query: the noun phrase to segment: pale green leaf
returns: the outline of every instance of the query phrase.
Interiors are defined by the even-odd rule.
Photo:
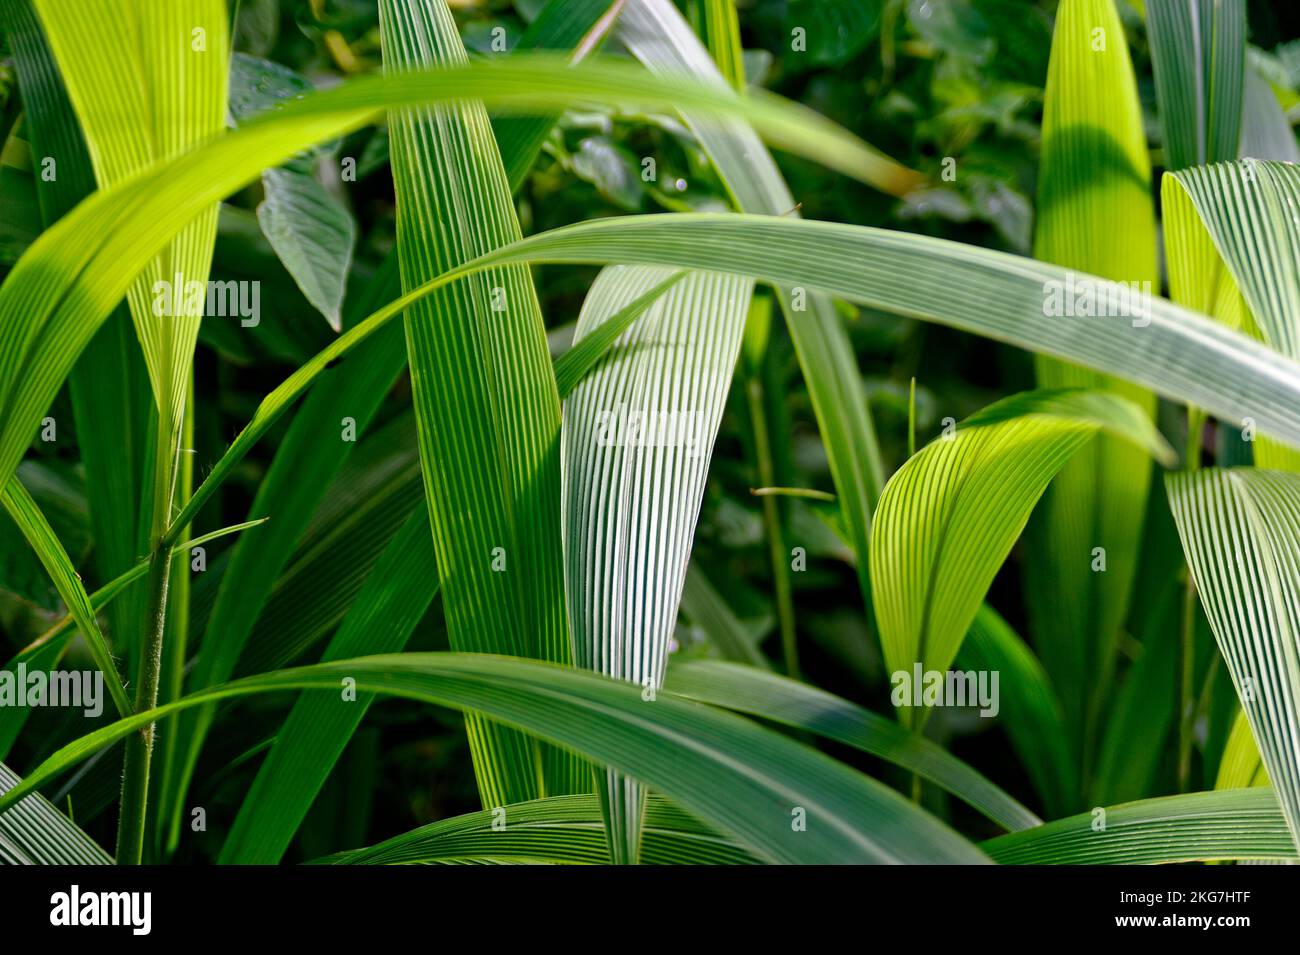
[[[1102,429],[1169,463],[1172,453],[1141,409],[1122,398],[1104,392],[1040,391],[1013,396],[986,408],[916,454],[892,477],[881,498],[872,532],[870,570],[874,602],[887,668],[907,681],[895,685],[896,692],[909,686],[920,697],[913,670],[946,672],[989,587],[1047,485],[1074,453]],[[918,726],[923,716],[912,708],[913,696],[904,692],[901,715],[905,722]]]
[[[1170,502],[1196,588],[1294,838],[1300,844],[1300,679],[1300,487],[1300,474],[1249,469],[1214,469],[1167,475]]]

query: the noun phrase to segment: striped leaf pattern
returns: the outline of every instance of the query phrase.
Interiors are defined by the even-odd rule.
[[[76,0],[34,0],[83,130],[95,173],[102,188],[119,183],[159,161],[172,158],[220,133],[225,128],[229,47],[226,5],[220,0],[111,0],[87,5]],[[180,425],[201,313],[175,283],[207,282],[217,221],[217,205],[212,203],[175,235],[132,285],[128,297],[162,421],[162,441],[173,440]],[[171,303],[162,315],[155,308],[158,282],[172,285]]]
[[[712,452],[738,352],[754,281],[736,276],[696,273],[672,285],[619,339],[565,401],[562,438],[565,580],[575,664],[653,690],[661,686]],[[674,276],[672,272],[653,268],[615,267],[603,271],[591,288],[578,321],[574,345],[594,334],[603,324]],[[610,826],[610,856],[620,862],[635,862],[644,796],[638,783],[611,772],[601,788]]]
[[[564,662],[570,659],[560,568],[559,461],[560,410],[540,309],[527,268],[515,265],[490,270],[439,291],[406,312],[407,343],[426,492],[452,647]],[[470,259],[521,238],[509,187],[484,105],[474,102],[395,111],[389,117],[398,208],[398,239],[403,287],[408,290]],[[480,794],[488,807],[571,791],[582,782],[557,753],[548,772],[536,764],[537,746],[517,732],[490,725],[472,714],[467,719]],[[467,61],[455,24],[443,0],[383,1],[380,6],[386,70],[391,73]]]
[[[888,671],[910,673],[918,662],[924,671],[945,671],[953,661],[993,579],[1047,485],[1073,455],[1102,428],[1167,461],[1170,451],[1143,411],[1120,397],[1101,392],[1043,391],[1013,396],[985,409],[920,451],[892,477],[881,498],[872,533],[870,570],[875,608]],[[907,725],[920,726],[925,714],[904,703],[899,716]]]
[[[113,861],[94,841],[40,795],[33,793],[0,816],[0,864],[23,865],[111,865]],[[19,784],[21,778],[0,762],[0,795],[7,792]]]
[[[1206,311],[1293,360],[1300,360],[1300,267],[1300,227],[1293,214],[1300,197],[1300,170],[1289,163],[1249,158],[1185,170],[1166,176],[1162,184],[1166,240],[1169,251],[1171,292],[1192,306]],[[1293,440],[1284,445],[1263,435],[1255,442],[1255,463],[1267,468],[1300,469],[1300,454]],[[1248,412],[1231,423],[1244,427],[1257,417]]]
[[[72,364],[110,311],[126,295],[136,276],[179,231],[207,207],[312,144],[337,137],[376,118],[383,108],[463,100],[468,88],[492,104],[544,111],[584,102],[662,109],[693,107],[741,115],[783,147],[870,182],[887,172],[878,153],[816,114],[770,97],[745,99],[697,83],[649,76],[641,68],[610,62],[560,69],[567,61],[546,54],[520,55],[505,59],[398,76],[360,78],[262,115],[194,150],[94,196],[42,234],[15,264],[0,290],[0,479],[10,477]],[[309,379],[351,345],[329,349],[293,380]],[[376,329],[372,323],[351,340],[352,345]],[[172,523],[178,529],[194,514],[191,509]]]
[[[337,694],[342,678],[355,678],[357,691],[389,694],[464,710],[471,709],[532,732],[634,776],[768,862],[818,864],[906,862],[987,864],[987,857],[970,842],[887,787],[790,738],[745,719],[662,691],[652,705],[644,701],[637,687],[570,667],[475,653],[406,653],[345,660],[259,675],[206,690],[108,725],[59,749],[0,800],[0,813],[50,778],[148,723],[190,706],[274,690],[318,689]],[[802,832],[790,824],[796,809],[803,809],[809,824]]]
[[[407,864],[610,864],[610,857],[603,837],[601,807],[593,796],[566,796],[505,807],[506,829],[493,825],[498,816],[486,811],[445,819],[392,838],[375,845],[316,860],[318,864],[346,865]],[[649,795],[646,805],[642,860],[646,864],[732,865],[757,863],[759,859],[738,844],[655,794]]]
[[[1244,0],[1147,0],[1146,14],[1160,121],[1164,136],[1165,168],[1178,170],[1237,158],[1240,139],[1245,61],[1246,18]]]
[[[1265,859],[1295,861],[1296,854],[1273,793],[1265,788],[1193,793],[1145,800],[1105,808],[1105,831],[1096,831],[1096,814],[1091,811],[986,841],[982,846],[1000,864],[1058,864],[1109,865],[1169,864],[1195,861]]]
[[[1100,298],[1122,302],[1131,290],[1112,281],[1019,257],[938,239],[880,229],[782,217],[698,213],[625,217],[590,221],[532,236],[466,266],[467,272],[512,261],[561,263],[646,264],[747,274],[777,286],[796,284],[905,317],[937,322],[1131,380],[1164,395],[1230,417],[1249,407],[1261,429],[1291,441],[1300,441],[1300,408],[1290,394],[1300,373],[1300,365],[1203,316],[1153,294],[1138,325],[1129,316],[1048,317],[1052,301],[1073,283],[1087,282]],[[962,296],[948,295],[953,287],[965,290]]]
[[[777,291],[826,449],[838,503],[853,546],[858,555],[867,553],[872,512],[885,481],[885,468],[850,342],[830,298],[806,287],[801,277],[795,277]],[[682,109],[681,113],[711,159],[739,209],[747,213],[798,218],[797,203],[769,152],[747,123],[720,116],[715,111]],[[659,76],[688,75],[721,87],[728,82],[671,0],[630,0],[620,18],[616,34],[634,55]],[[882,163],[882,175],[874,180],[880,189],[900,195],[921,181],[917,174],[890,160]],[[870,589],[865,561],[858,560],[857,570],[864,603],[870,604]],[[734,65],[727,77],[735,83]]]
[[[1136,81],[1114,0],[1063,0],[1057,11],[1045,98],[1034,256],[1040,260],[1125,283],[1150,295],[1158,291],[1157,240],[1146,146]],[[1080,760],[1086,758],[1099,704],[1108,689],[1115,644],[1124,623],[1137,570],[1151,470],[1143,451],[1116,437],[1100,435],[1077,453],[1049,490],[1030,534],[1032,557],[1025,563],[1025,590],[1031,630],[1040,658],[1061,694],[1070,741]],[[1100,389],[1124,396],[1153,417],[1157,401],[1151,392],[1110,375],[1042,356],[1035,361],[1039,387]],[[1091,565],[1094,547],[1105,549],[1105,573],[1096,573]]]
[[[1300,562],[1300,474],[1250,469],[1212,469],[1201,472],[1176,474],[1166,477],[1171,506],[1196,587],[1296,845],[1300,847]]]

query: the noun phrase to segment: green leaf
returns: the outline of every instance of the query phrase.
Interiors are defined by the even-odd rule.
[[[1190,283],[1195,274],[1214,274],[1215,252],[1229,272],[1218,284],[1234,283],[1250,310],[1259,338],[1277,351],[1293,359],[1300,358],[1300,325],[1295,317],[1300,306],[1300,265],[1294,254],[1295,243],[1300,240],[1300,228],[1292,214],[1300,194],[1300,169],[1288,163],[1248,159],[1183,170],[1165,177],[1162,183],[1162,201],[1175,225],[1165,230],[1188,248],[1188,296],[1193,307],[1214,303],[1219,297]]]
[[[222,0],[187,0],[147,8],[131,0],[109,0],[89,6],[73,0],[33,0],[80,121],[97,179],[103,188],[125,181],[158,161],[175,157],[221,132],[225,126],[228,52],[227,11]],[[190,282],[207,283],[217,220],[217,204],[210,201],[200,215],[174,235],[164,254],[157,255],[130,287],[129,300],[161,419],[160,439],[167,447],[178,435],[201,314],[194,312],[184,291]],[[160,314],[156,307],[159,282],[170,283],[172,305]],[[123,74],[136,78],[134,83],[122,83]]]
[[[435,293],[406,311],[407,346],[425,489],[450,640],[453,649],[500,653],[567,663],[571,658],[561,575],[559,438],[560,408],[540,308],[527,267],[514,265],[487,271]],[[467,101],[447,106],[393,111],[388,118],[398,212],[397,237],[404,291],[521,237],[508,183],[483,103]],[[488,723],[473,714],[466,720],[480,795],[486,807],[584,790],[585,779],[565,756],[543,753],[523,735]],[[444,0],[380,1],[380,20],[386,72],[397,73],[423,67],[461,64],[468,60]]]
[[[1034,256],[1044,261],[1127,284],[1148,295],[1160,289],[1155,219],[1141,106],[1123,28],[1112,0],[1062,0],[1057,12],[1045,96]],[[1031,526],[1024,579],[1031,634],[1039,655],[1062,699],[1069,741],[1082,764],[1090,763],[1097,720],[1110,691],[1116,642],[1125,621],[1138,566],[1151,469],[1144,450],[1104,433],[1078,450],[1047,491],[1041,511]],[[1099,389],[1128,398],[1153,418],[1157,400],[1148,390],[1096,371],[1040,355],[1036,361],[1038,387]],[[1101,548],[1104,572],[1096,570],[1097,548]]]
[[[1295,615],[1300,603],[1300,572],[1294,557],[1300,550],[1300,474],[1248,469],[1213,469],[1166,476],[1171,506],[1198,593],[1294,838],[1300,844],[1300,723],[1300,622]]]
[[[111,865],[114,861],[94,841],[38,793],[32,793],[0,817],[0,863],[23,865]],[[0,794],[8,792],[21,782],[20,778],[0,762]]]
[[[1148,0],[1146,15],[1167,170],[1179,170],[1237,158],[1240,139],[1245,56],[1246,20],[1244,0]]]
[[[0,493],[0,500],[37,555],[85,637],[96,665],[102,673],[111,698],[119,714],[126,715],[133,709],[126,695],[119,672],[98,623],[89,597],[66,552],[29,493],[16,477],[11,477]]]
[[[1151,624],[1141,636],[1141,653],[1116,692],[1094,771],[1093,797],[1097,804],[1125,802],[1153,791],[1157,771],[1169,752],[1170,731],[1176,726],[1176,711],[1178,696],[1180,614],[1185,600],[1185,582],[1176,578],[1158,598]]]
[[[1017,395],[988,407],[917,453],[892,477],[881,498],[872,535],[870,569],[874,600],[887,669],[911,679],[915,663],[924,671],[945,671],[952,662],[989,586],[1047,485],[1077,450],[1102,429],[1131,442],[1145,452],[1169,462],[1173,454],[1142,410],[1116,395],[1101,392],[1042,391]],[[904,703],[900,715],[906,724],[917,726],[924,717]]]
[[[374,845],[315,860],[316,864],[351,865],[510,863],[609,864],[600,807],[596,797],[586,795],[555,797],[453,817],[423,826]],[[647,797],[641,858],[644,864],[732,865],[759,862],[751,853],[654,793]]]
[[[258,222],[272,247],[309,302],[321,312],[336,332],[342,329],[341,307],[354,246],[356,225],[349,211],[311,175],[284,169],[269,169],[262,176],[265,198],[257,209]]]
[[[1150,799],[1083,813],[1038,827],[998,837],[981,844],[995,860],[1003,864],[1112,864],[1117,865],[1162,864],[1199,861],[1259,859],[1296,860],[1296,854],[1272,790],[1261,788],[1194,793]],[[1098,830],[1099,813],[1104,811],[1104,830]]]
[[[1300,163],[1300,153],[1292,127],[1269,83],[1257,66],[1248,65],[1245,77],[1245,98],[1243,107],[1240,157],[1296,163]]]
[[[1170,397],[1231,418],[1249,408],[1259,427],[1300,444],[1300,413],[1286,407],[1300,374],[1295,363],[1198,314],[1157,297],[1134,301],[1128,287],[1032,260],[932,238],[877,229],[781,217],[717,214],[670,214],[601,219],[543,232],[466,265],[465,272],[515,261],[559,263],[648,264],[750,275],[778,286],[795,282],[883,311],[948,325],[1133,380]],[[1084,282],[1097,292],[1096,300],[1127,304],[1133,316],[1050,316],[1066,290]],[[459,276],[448,272],[440,281],[451,281]]]
[[[784,863],[915,862],[981,863],[988,860],[969,842],[891,790],[820,753],[744,719],[661,691],[653,702],[645,702],[638,687],[587,672],[546,663],[479,654],[409,653],[342,661],[261,675],[207,690],[117,722],[64,746],[0,801],[0,813],[50,777],[146,724],[188,706],[270,690],[318,688],[337,695],[346,678],[354,679],[357,691],[384,693],[482,713],[489,718],[531,732],[628,773],[766,859]],[[806,830],[791,824],[800,817],[807,821]]]
[[[1238,709],[1222,755],[1215,783],[1215,790],[1233,789],[1271,785],[1253,737],[1249,721],[1244,711]]]
[[[740,277],[694,272],[668,290],[636,320],[565,401],[561,451],[563,477],[565,584],[575,665],[650,688],[661,686],[712,452],[738,354],[753,283]],[[614,268],[604,270],[590,289],[579,318],[575,341],[579,343],[632,303],[660,287],[672,275],[656,268]],[[610,824],[612,858],[619,862],[635,862],[644,794],[637,784],[611,772],[600,789]]]
[[[555,360],[555,372],[558,395],[565,400],[581,382],[601,361],[615,343],[642,314],[659,300],[663,293],[687,276],[688,272],[681,271],[673,273],[593,328],[579,341],[575,340],[571,348]]]
[[[922,776],[971,805],[1006,830],[1018,830],[1042,824],[1040,819],[984,776],[928,740],[902,729],[894,722],[843,699],[794,680],[748,666],[712,661],[690,661],[674,665],[669,671],[668,689],[680,696],[791,726],[856,748]]]
[[[224,844],[219,862],[242,864],[277,864],[334,766],[373,701],[374,694],[358,694],[348,707],[322,694],[302,694],[280,730],[241,806]],[[425,512],[417,509],[394,538],[367,579],[367,583],[321,658],[330,661],[366,654],[400,652],[436,594],[436,562]]]
[[[734,89],[744,91],[746,82],[738,16],[734,0],[705,0],[702,4],[704,16],[704,32],[711,56],[721,74]],[[850,22],[848,30],[834,31],[839,34],[850,34],[856,39],[866,31],[861,29],[862,24]],[[841,5],[835,4],[835,8],[838,13]],[[858,6],[854,4],[848,9],[854,9]]]

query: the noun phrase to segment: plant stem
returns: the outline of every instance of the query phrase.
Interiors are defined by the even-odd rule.
[[[763,516],[775,587],[777,609],[786,673],[792,679],[800,679],[792,590],[777,496],[765,495],[761,497]],[[760,485],[771,488],[776,482],[766,416],[763,404],[763,389],[757,373],[746,382],[746,390],[753,431],[756,462]]]
[[[1184,570],[1186,574],[1179,649],[1179,670],[1180,676],[1178,722],[1178,783],[1180,792],[1188,792],[1191,776],[1192,739],[1195,720],[1195,632],[1196,588],[1190,570],[1185,564]],[[1193,471],[1199,467],[1201,448],[1201,431],[1205,418],[1199,409],[1188,407],[1188,430],[1185,464],[1186,470]]]
[[[150,723],[127,738],[116,854],[118,865],[140,865],[147,817],[150,765],[156,724]],[[157,700],[171,563],[170,548],[154,549],[150,559],[147,627],[142,644],[135,707],[136,712],[153,708]]]
[[[135,704],[136,713],[156,706],[161,673],[162,650],[167,620],[168,594],[172,561],[172,548],[164,541],[170,517],[175,471],[178,433],[167,414],[159,418],[155,451],[151,545],[145,625],[140,641]],[[116,856],[119,865],[137,865],[141,863],[149,800],[150,767],[156,724],[149,723],[127,738],[124,762]]]

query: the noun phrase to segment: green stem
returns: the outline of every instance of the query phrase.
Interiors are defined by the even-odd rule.
[[[168,599],[173,550],[164,539],[169,523],[176,471],[176,449],[179,432],[173,426],[169,416],[162,415],[159,420],[154,460],[152,528],[145,627],[140,641],[135,706],[137,712],[154,708],[157,702],[161,674],[162,652],[167,619]],[[128,737],[124,762],[116,856],[119,865],[141,864],[149,803],[150,769],[156,724],[150,723]]]
[[[1196,593],[1195,584],[1189,569],[1184,566],[1185,584],[1179,648],[1178,771],[1179,792],[1188,792],[1191,778],[1192,741],[1196,712],[1195,673]],[[1201,432],[1205,418],[1197,408],[1188,408],[1188,427],[1185,468],[1193,472],[1199,467],[1201,448]]]
[[[764,494],[761,498],[763,516],[775,587],[778,619],[781,634],[785,668],[788,676],[796,680],[800,678],[792,588],[777,496]],[[746,391],[753,432],[756,463],[760,484],[764,487],[774,486],[775,479],[766,414],[763,405],[763,388],[756,373],[746,381]]]
[[[155,724],[149,723],[127,738],[116,854],[118,865],[137,865],[141,862],[148,807],[149,779]],[[163,548],[154,551],[150,559],[148,601],[148,626],[142,644],[135,707],[137,712],[154,708],[157,700],[161,666],[161,653],[166,621],[167,595],[172,561],[170,550]]]

